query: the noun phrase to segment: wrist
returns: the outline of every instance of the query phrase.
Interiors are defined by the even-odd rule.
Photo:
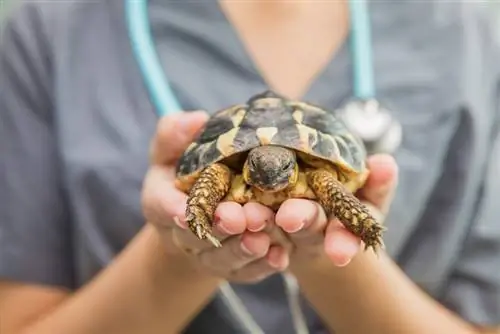
[[[307,258],[299,257],[290,260],[289,270],[296,276],[301,276],[322,275],[327,274],[331,277],[338,277],[340,278],[352,275],[357,275],[360,270],[364,271],[378,265],[382,259],[386,256],[382,251],[379,255],[377,255],[370,251],[366,251],[361,250],[355,255],[347,265],[343,266],[335,265],[331,258],[324,252],[322,252],[316,256],[312,256]]]
[[[315,271],[321,269],[327,268],[328,270],[331,268],[336,268],[333,262],[325,252],[323,247],[320,246],[313,250],[308,251],[307,249],[298,251],[291,254],[289,267],[291,272],[308,272]]]
[[[205,286],[213,286],[215,290],[223,279],[209,274],[200,267],[193,255],[187,254],[173,244],[171,237],[164,232],[155,227],[151,229],[152,238],[150,243],[151,247],[150,266],[153,275],[160,277],[170,276],[181,282],[189,283],[189,285],[197,284],[201,284]]]
[[[292,256],[290,259],[289,267],[289,271],[296,276],[303,273],[307,273],[311,274],[321,269],[333,267],[333,263],[329,260],[326,254],[322,253],[309,256],[300,255]]]

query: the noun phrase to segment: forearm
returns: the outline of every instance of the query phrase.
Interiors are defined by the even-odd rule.
[[[22,334],[108,334],[112,333],[129,334],[162,334],[179,332],[208,300],[219,285],[215,278],[200,275],[182,256],[169,256],[163,251],[164,247],[160,244],[159,237],[150,226],[144,228],[141,232],[112,264],[90,283],[72,296],[58,308],[23,331]]]
[[[292,266],[292,270],[298,280],[305,295],[330,328],[334,329],[336,333],[362,334],[367,333],[375,334],[404,333],[408,334],[435,333],[443,333],[466,334],[479,333],[473,327],[457,317],[424,293],[406,277],[402,271],[383,253],[378,260],[375,255],[370,252],[362,252],[355,257],[349,265],[343,268],[334,267],[326,257],[314,262],[299,266]]]

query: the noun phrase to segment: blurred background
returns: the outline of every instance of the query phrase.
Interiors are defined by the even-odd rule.
[[[495,21],[494,23],[497,27],[496,31],[498,32],[497,37],[500,43],[500,0],[461,0],[462,1],[475,1],[483,3],[489,3],[492,9],[495,13]],[[0,28],[1,30],[1,25],[3,21],[7,14],[11,11],[15,4],[25,0],[0,0]]]
[[[475,0],[479,2],[489,3],[491,7],[494,11],[496,15],[495,22],[497,29],[498,34],[497,35],[498,40],[500,41],[500,0]],[[6,16],[16,3],[23,1],[24,0],[0,0],[0,25]],[[461,0],[464,1],[471,1],[469,0]]]

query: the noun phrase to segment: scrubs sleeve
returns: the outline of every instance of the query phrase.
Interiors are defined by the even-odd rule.
[[[488,149],[488,159],[485,163],[483,180],[477,196],[476,211],[469,231],[464,243],[461,253],[457,254],[456,261],[444,292],[444,300],[447,305],[468,320],[479,325],[494,326],[500,324],[500,186],[500,62],[500,51],[497,43],[492,43],[498,36],[492,34],[490,28],[486,27],[482,42],[483,60],[492,75],[491,84],[487,88],[491,93],[493,101],[487,101],[493,114],[492,134]]]
[[[36,8],[28,3],[11,14],[10,18],[2,23],[0,45],[0,279],[72,288],[72,255],[70,222],[63,188],[62,177],[64,173],[59,162],[55,120],[53,119],[51,56],[48,42],[50,38],[47,33]]]
[[[485,172],[486,174],[480,201],[475,219],[464,245],[462,252],[458,254],[456,263],[446,286],[444,297],[445,303],[452,309],[468,320],[479,325],[492,326],[500,324],[500,204],[499,200],[500,194],[500,137],[497,133],[491,152],[491,159]]]

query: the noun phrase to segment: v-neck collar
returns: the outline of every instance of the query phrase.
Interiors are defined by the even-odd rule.
[[[345,79],[345,72],[346,68],[351,69],[349,44],[350,36],[349,32],[328,62],[314,77],[306,88],[304,94],[297,99],[309,101],[330,100],[338,101],[340,99],[345,100],[345,90],[338,90],[339,86],[351,85],[351,80],[348,82],[343,81],[339,84],[338,80]],[[218,19],[216,20],[225,26],[225,36],[229,41],[228,45],[232,47],[234,53],[238,55],[242,66],[264,87],[272,88],[263,75],[240,36],[238,32],[225,13],[221,5],[219,0],[208,0],[209,6],[213,10],[212,14]],[[331,90],[325,93],[325,88],[331,86]],[[330,85],[324,83],[330,81]],[[332,96],[328,98],[328,94],[332,94]],[[348,93],[353,92],[350,88]]]

